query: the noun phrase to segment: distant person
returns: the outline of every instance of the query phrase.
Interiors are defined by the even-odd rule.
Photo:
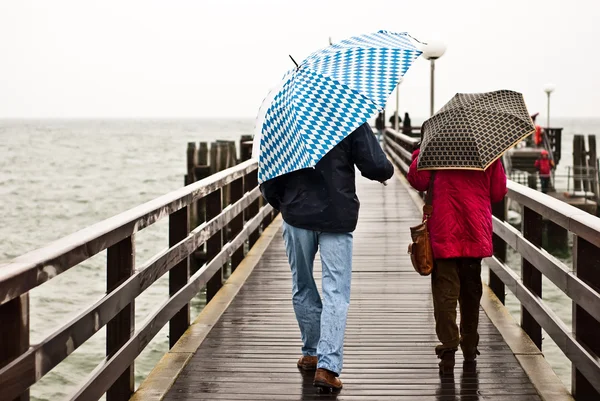
[[[419,191],[428,191],[430,179],[433,179],[432,202],[433,211],[428,221],[428,227],[435,265],[431,276],[433,305],[437,337],[441,343],[434,348],[439,360],[439,372],[443,375],[452,375],[455,364],[455,353],[460,345],[465,361],[464,368],[471,370],[479,353],[479,336],[478,329],[479,307],[482,294],[481,267],[482,259],[493,255],[492,237],[493,229],[491,205],[502,200],[507,192],[507,180],[503,166],[499,158],[484,171],[449,169],[434,171],[417,169],[419,150],[415,150],[407,178],[411,185]],[[457,314],[457,301],[460,306],[460,330],[456,323]]]
[[[539,174],[541,185],[541,189],[544,194],[547,193],[550,186],[551,171],[555,165],[553,160],[549,159],[549,152],[545,149],[541,151],[541,155],[539,159],[535,163],[535,167]]]
[[[380,140],[384,133],[385,129],[385,110],[383,110],[383,111],[379,113],[376,119],[375,124],[376,129],[378,133],[378,140]]]
[[[543,138],[543,132],[541,126],[536,123],[536,119],[539,114],[540,113],[536,113],[531,116],[533,122],[535,126],[534,141],[535,145],[538,147],[542,146]]]
[[[407,135],[411,135],[412,133],[412,129],[411,120],[408,112],[405,112],[405,114],[403,122],[403,128],[402,130],[403,134]]]
[[[397,115],[398,117],[398,121],[399,127],[402,122],[402,118],[396,113],[398,112],[394,112],[394,113],[390,118],[389,120],[391,127],[396,128],[395,123],[395,119]]]

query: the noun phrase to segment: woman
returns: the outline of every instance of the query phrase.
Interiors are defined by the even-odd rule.
[[[479,336],[477,331],[480,299],[482,294],[481,271],[481,259],[493,255],[492,236],[492,219],[491,204],[502,200],[507,192],[505,171],[499,159],[485,171],[459,170],[438,170],[434,176],[432,202],[433,210],[428,225],[435,263],[435,267],[432,273],[432,290],[437,336],[441,343],[434,349],[441,360],[439,366],[441,374],[452,374],[455,363],[455,353],[460,345],[466,363],[473,363],[479,353],[478,348]],[[419,149],[413,153],[413,160],[408,173],[408,179],[412,186],[419,191],[427,191],[433,171],[417,171]],[[456,324],[456,306],[459,301],[461,314],[460,331]]]
[[[411,120],[409,116],[408,112],[406,112],[404,117],[403,124],[403,134],[408,135],[410,136],[412,133],[412,129]]]

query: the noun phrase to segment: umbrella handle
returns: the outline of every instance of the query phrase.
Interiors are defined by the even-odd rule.
[[[293,61],[296,66],[297,69],[299,69],[299,65],[298,64],[295,60],[290,54],[289,56],[292,61]]]

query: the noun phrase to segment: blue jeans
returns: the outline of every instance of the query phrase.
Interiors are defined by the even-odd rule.
[[[294,227],[284,222],[283,235],[293,280],[293,306],[300,329],[303,343],[302,351],[303,355],[318,356],[318,368],[326,369],[339,375],[342,371],[343,359],[343,347],[347,316],[350,299],[353,233],[330,233],[313,231]],[[322,281],[323,299],[322,301],[313,276],[314,259],[319,248],[322,265]]]

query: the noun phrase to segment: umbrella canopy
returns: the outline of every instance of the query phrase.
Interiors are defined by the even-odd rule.
[[[422,125],[423,137],[418,163],[418,170],[457,169],[484,170],[509,149],[521,140],[534,132],[535,128],[527,110],[522,94],[507,89],[493,92],[469,94],[457,94],[440,110]]]
[[[347,136],[383,109],[390,94],[415,59],[421,54],[407,34],[381,31],[376,33],[353,37],[311,54],[296,68],[288,72],[263,102],[258,116],[252,154],[259,160],[259,183],[293,171],[315,166],[322,157]]]

